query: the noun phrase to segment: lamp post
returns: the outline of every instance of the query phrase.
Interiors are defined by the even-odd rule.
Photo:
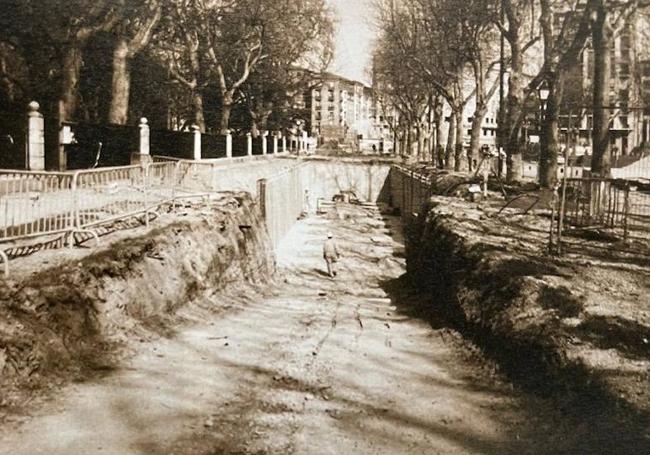
[[[544,80],[538,89],[538,95],[540,103],[539,118],[538,126],[539,130],[539,150],[540,152],[538,170],[538,179],[541,184],[541,175],[542,165],[548,168],[546,161],[548,159],[547,155],[547,151],[543,150],[547,147],[547,141],[545,136],[546,132],[545,123],[547,104],[548,99],[550,95],[550,91],[547,86]]]

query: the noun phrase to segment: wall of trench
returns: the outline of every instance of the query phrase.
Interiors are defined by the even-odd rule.
[[[195,209],[188,208],[184,217],[158,221],[154,230],[119,240],[104,239],[104,244],[85,256],[68,260],[62,259],[31,274],[19,273],[0,283],[0,384],[7,398],[13,391],[36,388],[85,374],[111,362],[115,347],[127,340],[165,333],[174,325],[175,313],[180,307],[201,301],[206,292],[225,291],[252,283],[264,283],[271,278],[275,270],[271,246],[257,203],[246,193],[238,193]],[[214,306],[212,302],[207,304],[207,310]]]

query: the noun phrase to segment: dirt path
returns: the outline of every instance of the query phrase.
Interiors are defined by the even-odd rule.
[[[458,454],[551,453],[555,448],[543,444],[552,438],[551,425],[540,419],[540,408],[534,421],[524,410],[532,404],[476,366],[453,332],[431,329],[431,325],[399,312],[385,290],[405,270],[401,244],[395,241],[381,216],[369,210],[342,221],[313,217],[298,223],[281,248],[278,258],[286,276],[269,297],[251,302],[243,296],[215,301],[227,310],[181,331],[177,336],[141,346],[139,353],[123,368],[91,383],[76,384],[66,388],[57,404],[47,406],[16,431],[1,434],[0,454],[289,454]],[[344,255],[336,281],[324,276],[321,247],[326,230],[334,231]]]

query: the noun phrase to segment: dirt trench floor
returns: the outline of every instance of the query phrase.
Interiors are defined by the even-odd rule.
[[[0,435],[0,454],[198,454],[476,454],[573,453],[572,428],[566,427],[548,403],[515,391],[454,332],[414,317],[391,295],[405,269],[398,219],[384,217],[373,208],[342,208],[336,216],[310,216],[296,225],[279,249],[278,260],[282,273],[277,285],[256,299],[244,294],[212,297],[220,311],[184,315],[195,322],[181,328],[174,336],[139,345],[135,356],[128,363],[102,377],[69,386],[59,396],[19,423],[5,424]],[[333,231],[343,255],[335,281],[326,276],[320,250],[327,231]]]

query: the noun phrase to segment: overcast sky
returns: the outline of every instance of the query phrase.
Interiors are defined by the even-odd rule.
[[[338,16],[338,32],[336,40],[336,52],[331,71],[348,78],[369,83],[369,78],[366,72],[366,68],[371,62],[372,42],[374,38],[374,29],[371,18],[372,11],[371,0],[329,0]]]

